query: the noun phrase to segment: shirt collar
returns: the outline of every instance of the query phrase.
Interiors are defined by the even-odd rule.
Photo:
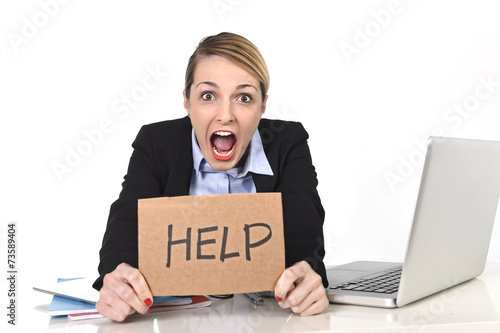
[[[258,130],[256,130],[249,144],[250,148],[248,156],[245,165],[241,168],[235,168],[225,171],[235,178],[241,178],[246,176],[250,172],[258,174],[273,176],[273,173],[264,151],[261,138]],[[194,129],[192,129],[192,147],[194,168],[197,174],[200,172],[219,172],[213,169],[206,161],[197,143]]]

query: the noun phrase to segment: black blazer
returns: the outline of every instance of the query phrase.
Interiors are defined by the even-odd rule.
[[[179,119],[160,122],[143,126],[133,144],[133,151],[119,197],[111,206],[106,230],[100,252],[99,277],[92,286],[99,290],[102,286],[104,275],[113,271],[120,263],[125,262],[137,268],[138,260],[137,201],[141,198],[188,195],[193,168],[191,134],[192,128],[189,116]],[[307,144],[308,134],[300,123],[276,120],[261,119],[258,127],[266,156],[273,171],[273,176],[252,174],[257,192],[282,192],[286,267],[305,259],[322,278],[324,286],[328,286],[323,258],[325,253],[322,228],[324,219],[324,211],[316,189],[317,181],[315,169],[312,163],[309,148]]]

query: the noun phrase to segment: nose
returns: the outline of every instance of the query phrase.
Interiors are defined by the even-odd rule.
[[[234,112],[232,104],[228,101],[220,104],[220,106],[218,112],[216,116],[217,118],[217,122],[221,124],[227,124],[232,123],[235,119]]]

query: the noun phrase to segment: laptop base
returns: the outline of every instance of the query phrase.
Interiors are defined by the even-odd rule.
[[[375,274],[401,266],[401,263],[369,261],[357,261],[350,263],[333,267],[327,269],[327,274],[330,285],[327,289],[327,296],[331,304],[332,303],[345,304],[366,306],[388,308],[396,308],[397,293],[385,294],[363,291],[359,292],[351,290],[332,289],[332,287],[351,281],[364,278],[369,277]]]

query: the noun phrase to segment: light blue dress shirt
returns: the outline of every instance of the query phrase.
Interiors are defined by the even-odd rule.
[[[206,161],[197,143],[193,128],[192,133],[192,147],[194,168],[189,191],[190,195],[222,194],[237,193],[256,193],[256,188],[251,173],[266,175],[273,175],[272,170],[265,154],[259,132],[256,130],[249,144],[250,148],[246,162],[243,167],[236,167],[226,171],[218,171],[212,168]]]

